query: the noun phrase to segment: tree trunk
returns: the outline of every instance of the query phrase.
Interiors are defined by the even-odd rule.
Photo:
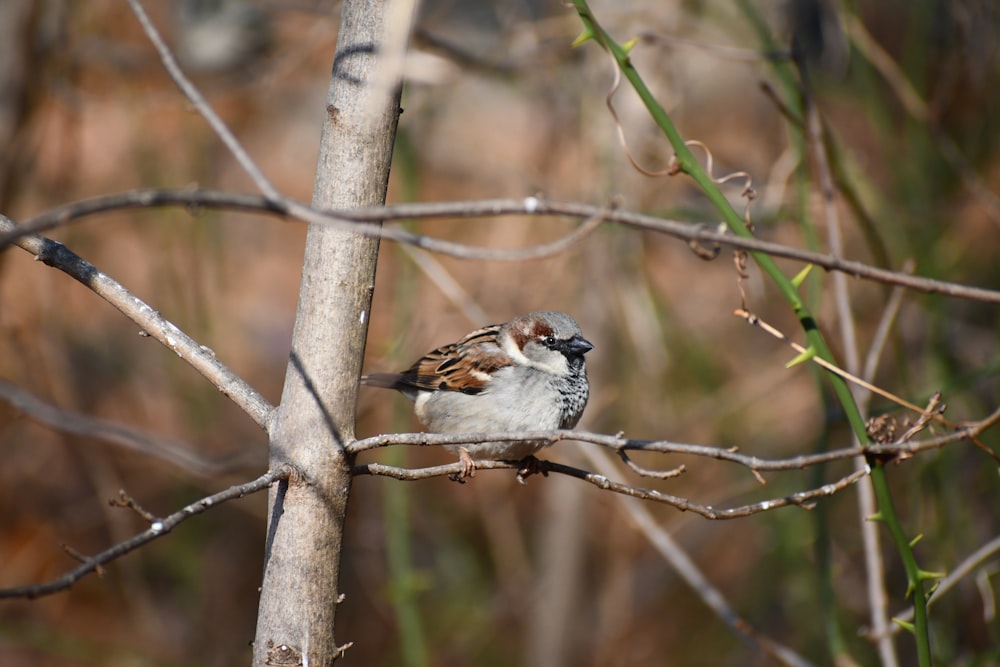
[[[334,631],[343,530],[351,484],[350,459],[342,448],[354,439],[356,396],[373,290],[378,240],[314,224],[308,230],[297,314],[282,399],[271,429],[270,463],[272,467],[290,463],[299,474],[271,491],[264,571],[254,649],[254,665],[287,664],[331,665],[338,655]],[[372,91],[376,60],[384,31],[383,1],[348,0],[344,3],[318,163],[313,206],[318,209],[359,207],[384,204],[398,113],[399,85],[390,92]]]

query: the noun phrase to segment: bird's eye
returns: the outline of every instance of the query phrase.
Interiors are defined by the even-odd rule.
[[[547,336],[543,337],[541,341],[544,346],[551,348],[555,347],[556,343],[556,339],[552,334]]]

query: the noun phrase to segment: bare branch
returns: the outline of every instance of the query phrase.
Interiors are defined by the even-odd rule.
[[[892,291],[872,338],[868,352],[865,359],[861,376],[865,381],[870,383],[874,381],[878,366],[880,360],[892,326],[901,306],[903,294],[903,290],[898,285]],[[864,391],[858,398],[859,408],[862,414],[868,414],[868,407],[870,400],[870,392]],[[913,269],[913,261],[908,259],[903,266],[903,271],[910,274]]]
[[[966,189],[978,199],[994,223],[1000,225],[1000,199],[976,172],[957,144],[943,132],[929,106],[908,79],[905,73],[886,50],[875,40],[855,14],[849,11],[839,12],[842,24],[852,44],[859,52],[882,76],[907,112],[915,119],[927,127],[941,154],[959,175]]]
[[[16,242],[19,247],[35,255],[36,259],[67,274],[96,293],[140,327],[141,332],[157,340],[189,364],[235,403],[262,428],[266,429],[270,421],[274,408],[262,395],[216,358],[214,351],[197,342],[119,283],[62,244],[37,235],[20,236]],[[0,214],[0,234],[17,230],[17,225],[7,217]]]
[[[408,219],[493,217],[501,215],[562,216],[586,220],[599,218],[604,221],[666,234],[685,241],[722,245],[813,264],[831,271],[839,271],[855,277],[923,292],[992,303],[1000,303],[1000,291],[958,284],[880,268],[860,262],[754,238],[740,237],[713,229],[703,224],[678,221],[580,203],[551,201],[539,198],[484,200],[407,204],[336,211],[319,212],[287,199],[277,201],[258,196],[203,190],[139,190],[94,198],[57,207],[16,226],[0,226],[0,248],[25,235],[58,227],[80,218],[110,211],[158,206],[180,206],[245,210],[296,219],[311,223],[347,226],[359,233],[413,245],[431,251],[466,259],[498,261],[519,261],[538,249],[493,250],[444,241],[398,228],[384,228],[366,223],[399,221]]]
[[[45,402],[28,392],[0,378],[0,398],[32,419],[62,433],[97,439],[168,462],[190,473],[206,478],[241,469],[263,458],[263,452],[249,451],[245,448],[216,460],[205,458],[182,442],[157,436],[116,422],[98,419],[63,409]]]
[[[670,46],[680,46],[700,50],[714,55],[722,59],[735,61],[752,62],[763,60],[772,61],[788,59],[792,54],[786,50],[763,51],[716,44],[682,37],[649,31],[641,31],[638,36],[646,43],[658,43]]]
[[[624,449],[619,449],[618,453],[622,461],[634,472],[638,475],[658,479],[670,479],[677,477],[686,472],[686,467],[682,465],[666,470],[655,470],[643,467],[637,464],[629,457]]]
[[[23,237],[56,229],[78,220],[103,213],[154,207],[171,206],[187,207],[193,214],[202,209],[222,209],[288,216],[288,207],[262,196],[256,195],[206,190],[180,189],[141,189],[90,198],[60,205],[25,221],[14,224],[13,220],[5,219],[11,224],[0,227],[0,249]]]
[[[615,450],[643,451],[694,456],[731,462],[759,472],[803,469],[840,460],[849,460],[860,455],[867,454],[887,458],[908,457],[919,452],[974,438],[1000,422],[1000,407],[984,419],[960,425],[954,432],[924,440],[871,445],[861,448],[855,446],[818,453],[778,459],[770,459],[741,453],[731,448],[679,443],[662,440],[648,440],[626,439],[620,435],[607,435],[577,430],[567,430],[503,433],[442,434],[422,433],[384,434],[358,440],[348,445],[347,450],[353,454],[394,445],[407,446],[437,446],[512,441],[545,441],[551,444],[568,440],[590,443]]]
[[[832,495],[849,486],[866,476],[867,471],[856,471],[835,482],[821,487],[755,503],[731,508],[720,509],[656,490],[638,487],[614,481],[604,475],[547,460],[537,460],[537,470],[543,474],[558,473],[592,484],[600,489],[639,499],[662,503],[684,511],[690,511],[708,519],[719,520],[741,518],[762,512],[793,505],[811,509],[812,501],[820,497]],[[410,481],[460,473],[464,464],[458,463],[412,470],[373,463],[357,465],[352,468],[352,474],[386,476],[401,480]],[[521,468],[521,461],[483,461],[475,460],[475,469],[488,469]]]
[[[759,471],[772,471],[800,469],[837,460],[851,459],[865,455],[905,459],[920,451],[975,437],[1000,422],[1000,407],[985,419],[965,425],[951,434],[916,442],[901,442],[833,450],[817,454],[772,460],[740,454],[734,450],[662,441],[642,441],[625,439],[620,433],[613,436],[579,431],[566,431],[449,435],[422,433],[381,435],[357,441],[347,447],[353,454],[391,445],[432,446],[523,440],[557,442],[564,440],[574,440],[596,444],[613,449],[623,454],[627,450],[694,455],[737,463],[749,468],[759,480]],[[546,475],[551,472],[562,474],[587,482],[601,489],[638,499],[658,502],[714,520],[735,519],[791,505],[811,509],[816,499],[834,494],[865,478],[870,473],[867,464],[835,481],[816,488],[737,507],[720,509],[656,490],[638,487],[611,480],[604,475],[546,460],[538,460],[537,471]],[[456,474],[462,471],[463,464],[459,463],[416,469],[406,469],[375,463],[354,465],[352,475],[385,476],[400,480],[411,481]],[[515,461],[481,461],[474,461],[475,469],[521,469],[522,463]]]
[[[192,503],[162,519],[154,520],[148,529],[90,558],[82,558],[82,565],[47,583],[30,585],[5,589],[0,589],[0,599],[11,598],[25,598],[32,599],[68,589],[85,576],[100,569],[109,563],[172,531],[177,525],[190,518],[224,502],[264,490],[276,481],[288,479],[291,473],[289,467],[270,471],[252,481],[239,485],[232,486],[225,490]]]
[[[795,342],[786,335],[757,316],[742,309],[738,309],[733,314],[743,319],[752,326],[759,328],[787,345],[800,354],[800,359],[813,362],[830,372],[842,378],[852,385],[877,394],[905,408],[920,414],[927,414],[924,409],[845,370],[813,354],[810,350]],[[933,418],[940,423],[951,426],[953,425],[936,413]]]
[[[358,464],[353,466],[351,474],[355,476],[381,476],[388,477],[402,481],[416,481],[444,476],[451,478],[465,471],[465,464],[461,462],[456,463],[412,469],[398,467],[377,463]],[[473,460],[475,470],[513,469],[520,469],[520,462],[508,461]],[[540,461],[545,466],[546,461]]]
[[[220,139],[265,196],[272,199],[280,198],[278,191],[263,174],[219,116],[211,107],[194,84],[185,76],[173,55],[148,16],[139,0],[127,0],[147,36],[156,49],[166,70],[181,91],[206,120]]]
[[[868,518],[876,514],[877,510],[874,487],[871,483],[858,484],[857,503],[858,523],[862,540],[865,567],[868,574],[866,584],[869,601],[869,616],[875,632],[884,632],[887,627],[895,627],[890,621],[888,594],[885,584],[885,566],[879,540],[879,528]],[[861,375],[866,382],[873,384],[879,362],[892,324],[895,320],[902,302],[903,289],[895,285],[871,341]],[[886,667],[898,666],[898,657],[892,641],[878,640],[878,650]],[[872,392],[866,389],[854,392],[861,415],[868,415]],[[855,462],[855,470],[869,464],[860,456]],[[912,272],[913,262],[909,260],[902,265],[905,272]]]
[[[694,561],[652,515],[645,505],[632,498],[620,497],[619,500],[639,531],[646,536],[654,547],[712,612],[734,632],[756,645],[763,651],[775,657],[780,663],[797,667],[803,667],[810,664],[792,650],[756,632],[752,625],[740,616],[720,590],[715,587]],[[599,471],[606,475],[612,474],[613,467],[608,457],[597,451],[588,450],[585,455]]]
[[[974,571],[982,567],[984,562],[1000,551],[1000,537],[998,535],[968,556],[954,568],[952,572],[938,582],[937,586],[928,599],[928,607],[942,597],[962,580]],[[912,607],[894,617],[906,623],[912,621],[914,614]],[[903,629],[898,624],[894,624],[886,630],[893,634]],[[877,635],[873,635],[872,639],[877,639]]]
[[[796,61],[799,65],[803,91],[802,100],[806,116],[806,138],[817,168],[823,213],[826,225],[828,247],[834,256],[842,256],[844,248],[843,234],[835,200],[835,187],[826,149],[823,142],[823,129],[819,111],[809,92],[807,70],[800,62]],[[859,375],[861,362],[854,317],[851,310],[846,277],[843,273],[836,273],[833,277],[833,294],[846,369],[850,374]],[[859,390],[856,384],[850,389],[857,402]]]
[[[144,508],[130,495],[124,489],[120,489],[117,496],[108,500],[109,506],[127,508],[131,509],[143,519],[149,523],[153,523],[157,520],[153,514]]]
[[[467,291],[452,275],[437,258],[431,254],[413,246],[401,243],[400,248],[454,306],[477,328],[486,326],[492,321],[485,311],[470,295]]]

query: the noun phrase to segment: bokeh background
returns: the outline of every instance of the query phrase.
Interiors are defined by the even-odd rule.
[[[717,174],[746,170],[759,194],[751,210],[759,237],[801,246],[826,239],[814,164],[797,159],[798,131],[761,86],[782,90],[760,39],[762,26],[784,50],[795,40],[807,59],[811,85],[852,198],[838,197],[847,255],[895,269],[911,258],[922,275],[999,289],[1000,10],[991,0],[700,2],[596,2],[593,9],[618,40],[641,35],[633,60],[685,136],[710,146]],[[722,625],[656,552],[611,494],[561,477],[533,478],[523,487],[506,471],[480,473],[471,484],[357,478],[351,501],[337,637],[353,643],[344,665],[747,665],[772,663]],[[383,243],[366,362],[369,370],[392,370],[478,326],[538,308],[573,313],[596,348],[588,358],[593,394],[581,427],[597,431],[722,446],[773,458],[850,445],[849,434],[818,376],[806,367],[784,368],[793,353],[731,315],[740,302],[730,256],[707,263],[670,237],[607,226],[558,257],[523,263],[465,262]],[[157,516],[264,470],[265,435],[202,378],[83,287],[15,248],[0,251],[0,377],[56,406],[181,440],[224,471],[207,474],[90,439],[63,435],[0,402],[0,587],[47,580],[75,565],[60,545],[93,554],[145,527],[136,515],[106,503],[122,487]],[[408,74],[389,197],[394,202],[530,196],[603,204],[615,198],[629,209],[712,224],[719,216],[685,178],[648,178],[629,166],[604,101],[612,78],[611,62],[592,44],[570,49],[580,21],[558,2],[437,0],[423,3]],[[253,191],[251,183],[169,79],[125,3],[5,0],[0,6],[0,210],[17,221],[71,200],[143,187],[198,187]],[[237,665],[249,661],[263,551],[265,496],[257,495],[217,508],[60,594],[33,601],[0,601],[0,665]],[[296,223],[232,213],[167,209],[103,215],[52,233],[214,351],[274,403],[279,400],[294,316],[304,229]],[[308,202],[337,31],[336,2],[149,2],[154,19],[213,105],[282,193]],[[752,627],[819,664],[832,664],[830,621],[839,622],[847,651],[858,664],[877,664],[870,639],[856,492],[849,489],[813,510],[787,509],[719,523],[651,504],[648,508]],[[998,314],[995,305],[906,294],[876,381],[917,404],[942,389],[952,420],[980,418],[998,403]],[[920,455],[890,469],[895,499],[925,569],[947,571],[1000,532],[1000,484],[995,463],[969,444]],[[934,647],[941,665],[998,664],[1000,631],[991,597],[1000,563],[995,554],[932,609]],[[679,479],[655,483],[622,470],[620,479],[718,506],[737,505],[818,485],[812,470],[770,476],[764,488],[744,469],[711,461],[647,457],[644,465],[689,468]],[[551,240],[571,230],[573,221],[504,218],[409,223],[414,230],[480,246],[515,247]],[[647,168],[664,168],[670,150],[629,90],[614,99],[631,151]],[[403,398],[363,388],[358,434],[420,430]],[[851,280],[850,295],[863,355],[889,296],[886,288]],[[753,269],[746,287],[751,309],[795,338],[798,324],[776,293]],[[838,354],[842,350],[828,276],[817,274],[807,286],[812,306]],[[444,451],[400,448],[365,457],[410,467],[450,460]],[[895,552],[883,541],[892,610],[904,610],[905,580]],[[588,468],[581,443],[559,443],[545,457]],[[834,613],[823,612],[823,578],[833,582]],[[895,80],[874,66],[874,53],[896,64]],[[910,640],[898,640],[902,664],[914,663]],[[850,468],[844,463],[822,472],[831,481]],[[741,183],[726,188],[739,208]]]

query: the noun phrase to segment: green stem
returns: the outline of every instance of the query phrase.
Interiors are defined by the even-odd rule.
[[[627,49],[615,42],[599,24],[585,0],[572,0],[584,26],[585,35],[595,40],[613,56],[622,73],[639,96],[653,120],[661,129],[673,148],[679,168],[694,180],[720,213],[731,232],[744,237],[752,236],[741,217],[728,201],[709,174],[705,172],[666,112],[654,97],[631,62]],[[894,509],[884,466],[879,462],[870,463],[872,481],[880,510],[879,516],[887,525],[904,564],[915,609],[915,636],[920,667],[931,667],[923,573],[917,565],[911,544],[907,539]],[[780,269],[770,256],[759,252],[750,252],[751,256],[760,268],[776,285],[795,313],[803,329],[809,346],[817,357],[835,364],[833,356],[815,320],[792,282]],[[857,439],[862,446],[870,443],[863,418],[845,380],[831,373],[828,377],[835,394]]]
[[[731,232],[741,237],[752,237],[742,218],[732,207],[712,178],[703,168],[687,145],[667,113],[654,97],[631,62],[626,50],[610,38],[593,16],[585,0],[574,0],[574,4],[588,33],[613,55],[622,73],[634,88],[656,124],[660,127],[674,150],[679,168],[694,180],[720,213]],[[833,357],[812,315],[789,278],[783,274],[771,256],[760,252],[749,252],[755,262],[774,282],[795,312],[816,355],[832,363]],[[844,380],[831,373],[830,378],[835,392],[845,411],[848,421],[860,442],[867,443],[864,421]]]
[[[913,544],[906,536],[896,513],[889,489],[884,463],[870,460],[871,477],[879,509],[877,518],[885,523],[888,528],[894,543],[900,555],[908,581],[908,594],[913,596],[914,618],[913,628],[918,656],[918,664],[922,667],[931,667],[932,661],[929,640],[929,630],[924,582],[927,576],[918,565],[913,549]]]

